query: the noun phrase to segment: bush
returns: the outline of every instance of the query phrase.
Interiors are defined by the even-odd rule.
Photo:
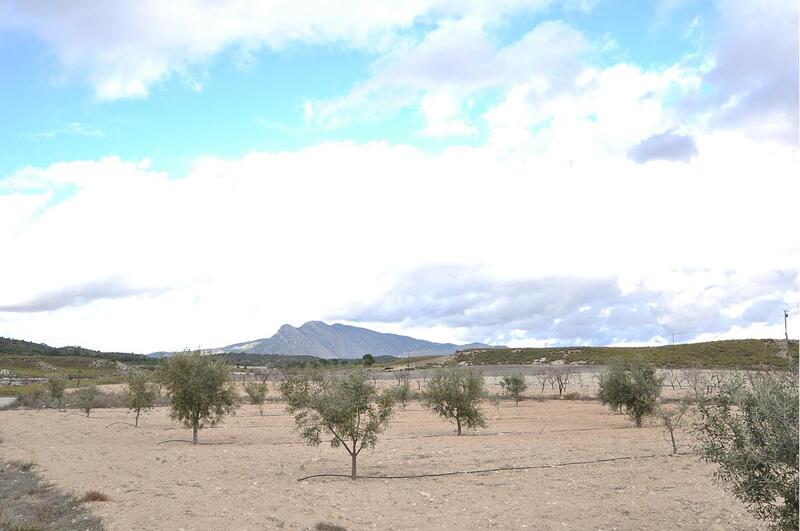
[[[50,394],[53,399],[57,400],[58,404],[58,409],[61,410],[63,405],[63,397],[66,386],[66,383],[61,379],[54,379],[50,378],[47,383]]]
[[[515,400],[515,405],[517,405],[521,399],[522,393],[528,388],[524,374],[519,373],[511,375],[503,376],[500,381],[500,385],[503,390]]]
[[[214,425],[221,421],[224,415],[234,412],[236,403],[235,393],[231,385],[229,368],[222,362],[196,351],[179,353],[163,360],[158,372],[158,379],[164,385],[171,399],[171,416],[193,430],[193,444],[197,444],[198,430],[207,425]]]
[[[80,389],[76,394],[77,401],[80,409],[84,411],[87,417],[89,417],[91,409],[95,408],[95,399],[98,393],[96,386],[88,386]]]
[[[598,396],[602,404],[609,405],[613,410],[624,408],[629,417],[635,422],[636,427],[641,427],[645,417],[654,413],[657,409],[663,378],[658,376],[654,367],[640,360],[616,360],[609,367],[606,373],[600,376]]]
[[[457,435],[462,435],[462,425],[471,428],[486,427],[487,423],[485,417],[478,406],[483,393],[484,380],[482,375],[460,369],[444,369],[437,372],[427,383],[423,398],[424,403],[427,407],[447,420],[453,420],[457,427]]]
[[[263,404],[265,401],[267,393],[267,383],[248,382],[245,386],[245,391],[249,398],[252,404],[259,406],[259,414],[263,416]]]
[[[699,441],[696,449],[704,460],[719,465],[714,477],[745,504],[754,515],[781,529],[798,529],[798,381],[796,372],[774,374],[761,374],[748,379],[739,374],[722,384],[717,397],[700,401],[697,407],[699,417],[693,429]]]
[[[323,435],[330,436],[329,445],[334,448],[343,446],[351,457],[351,477],[354,481],[357,476],[357,457],[364,448],[375,448],[378,434],[386,428],[393,413],[394,399],[391,391],[379,392],[362,369],[338,378],[319,372],[297,375],[283,382],[280,388],[289,412],[295,416],[295,422],[303,437],[309,445],[319,446]]]

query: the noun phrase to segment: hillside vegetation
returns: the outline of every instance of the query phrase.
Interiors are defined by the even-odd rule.
[[[654,347],[586,347],[479,349],[460,351],[453,356],[453,362],[469,365],[493,365],[549,363],[558,361],[566,363],[583,363],[593,365],[605,365],[613,358],[632,359],[641,359],[660,367],[671,367],[694,366],[713,368],[752,368],[763,366],[785,368],[798,364],[798,343],[795,339],[790,341],[767,339],[750,339],[746,340],[732,340],[670,345]]]
[[[135,354],[105,353],[80,347],[53,347],[43,344],[14,339],[0,338],[0,396],[16,395],[37,390],[44,389],[46,378],[59,378],[67,381],[67,387],[77,387],[84,385],[115,383],[121,382],[124,376],[132,366],[154,366],[157,362]]]

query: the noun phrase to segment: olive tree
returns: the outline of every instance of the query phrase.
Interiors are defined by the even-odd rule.
[[[780,529],[798,529],[798,381],[796,370],[791,372],[755,375],[748,379],[742,375],[736,375],[722,382],[717,397],[700,400],[697,407],[698,417],[693,430],[699,441],[696,449],[704,460],[718,465],[715,479],[747,506],[750,512]]]
[[[525,377],[521,372],[516,374],[503,376],[500,381],[500,385],[503,390],[515,400],[515,405],[518,405],[524,392],[528,386]]]
[[[675,433],[676,429],[683,427],[685,418],[690,408],[689,404],[685,400],[675,405],[660,404],[653,415],[661,424],[667,432],[670,438],[673,450],[672,453],[677,455],[677,443],[675,437]]]
[[[431,410],[446,419],[454,421],[457,427],[457,435],[462,435],[462,425],[471,428],[486,427],[487,423],[485,418],[478,405],[483,394],[484,380],[482,375],[470,371],[454,368],[440,370],[427,382],[423,397],[423,403]]]
[[[142,411],[146,411],[152,408],[157,395],[157,388],[156,384],[150,381],[146,373],[139,371],[131,371],[127,377],[127,388],[124,394],[124,402],[129,411],[135,411],[135,427],[138,427],[139,416]]]
[[[216,360],[198,351],[177,353],[168,358],[163,359],[158,371],[158,377],[167,391],[167,395],[171,398],[171,417],[180,421],[187,427],[191,427],[193,432],[193,444],[197,444],[198,430],[208,425],[214,425],[221,421],[224,416],[235,411],[236,403],[235,393],[231,384],[229,367],[221,360]]]
[[[98,391],[95,386],[88,386],[80,389],[77,393],[77,400],[81,410],[83,410],[87,417],[89,417],[91,409],[94,407],[96,398]]]
[[[613,409],[624,408],[629,417],[635,422],[636,427],[641,427],[645,417],[653,414],[657,409],[663,378],[658,376],[654,367],[641,360],[613,360],[605,373],[600,376],[598,396],[602,404],[608,405]]]
[[[63,400],[66,384],[64,380],[60,379],[50,378],[47,383],[49,392],[52,398],[58,400],[58,410],[61,411],[63,404]]]
[[[289,413],[294,415],[296,425],[308,445],[318,446],[325,437],[333,448],[344,447],[351,457],[351,479],[357,479],[357,457],[364,448],[374,448],[380,433],[386,429],[393,413],[394,399],[391,391],[380,392],[363,370],[357,370],[338,377],[320,372],[305,373],[293,376],[282,383],[280,389]]]
[[[266,399],[267,391],[267,383],[248,382],[245,386],[245,391],[253,405],[258,405],[259,409],[259,414],[263,416],[263,405]]]

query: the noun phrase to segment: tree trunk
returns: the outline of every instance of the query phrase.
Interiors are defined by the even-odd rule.
[[[670,435],[673,448],[673,455],[677,454],[677,447],[676,442],[674,436],[674,429],[670,429],[672,430],[669,430]]]
[[[457,435],[460,436],[462,435],[462,430],[461,425],[460,418],[456,417],[457,429]]]
[[[355,452],[351,453],[351,478],[352,480],[356,480],[357,476],[357,454],[358,453]]]
[[[138,427],[138,421],[140,413],[140,411],[138,408],[136,411],[135,423],[135,427]]]
[[[192,427],[193,429],[193,440],[192,444],[195,445],[198,443],[198,426],[197,422],[194,422]]]
[[[260,416],[263,416],[263,405],[261,404],[259,404],[259,410]]]

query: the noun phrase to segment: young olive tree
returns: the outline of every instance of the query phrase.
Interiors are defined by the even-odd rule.
[[[504,392],[512,397],[515,401],[515,405],[517,406],[521,399],[522,395],[528,386],[525,377],[521,372],[516,374],[503,376],[500,381],[500,385]]]
[[[187,427],[191,427],[193,432],[193,444],[197,444],[198,430],[208,425],[214,425],[221,421],[224,416],[235,411],[236,403],[235,393],[231,384],[229,367],[221,360],[216,360],[198,351],[178,353],[162,360],[162,364],[158,371],[158,376],[171,399],[171,417],[180,421]]]
[[[267,383],[248,382],[245,386],[245,391],[253,405],[258,405],[259,409],[259,415],[263,415],[263,405],[266,399],[267,391]]]
[[[58,410],[61,411],[63,404],[63,400],[66,384],[64,380],[60,379],[50,378],[47,383],[49,392],[52,398],[58,400]]]
[[[610,365],[607,371],[600,376],[598,397],[603,405],[609,405],[613,410],[624,408],[629,417],[635,422],[636,427],[641,427],[645,417],[653,414],[657,409],[663,378],[658,376],[654,367],[641,360],[614,360]]]
[[[673,455],[677,454],[677,445],[675,437],[675,433],[676,429],[683,427],[685,418],[690,408],[689,403],[682,400],[679,404],[675,405],[660,404],[654,414],[656,418],[662,425],[670,436],[673,451]]]
[[[332,448],[343,447],[351,457],[351,479],[357,479],[357,457],[364,448],[374,448],[380,433],[386,429],[393,413],[394,399],[391,391],[380,392],[363,370],[356,370],[338,378],[318,372],[295,375],[282,383],[280,389],[289,413],[294,415],[296,425],[309,445],[318,446],[325,436]]]
[[[717,397],[700,400],[697,407],[698,417],[693,430],[699,442],[696,448],[704,461],[715,463],[719,467],[715,473],[716,480],[747,506],[748,510],[757,517],[769,522],[777,529],[798,529],[798,376],[796,371],[757,375],[748,379],[741,375],[736,375],[722,382]]]
[[[77,399],[81,410],[83,410],[87,417],[89,417],[91,409],[95,406],[95,399],[98,393],[96,386],[88,386],[80,389],[77,394]]]
[[[423,396],[423,402],[429,409],[448,420],[455,421],[457,428],[457,435],[462,435],[462,424],[468,428],[487,427],[487,422],[478,405],[483,394],[484,380],[482,375],[473,372],[460,369],[444,369],[437,372],[427,383]]]
[[[412,396],[412,392],[410,382],[406,379],[400,383],[397,387],[391,389],[391,393],[392,393],[396,402],[405,410],[409,401],[411,400]]]
[[[127,388],[124,394],[124,402],[129,411],[135,411],[135,427],[138,427],[139,416],[142,411],[147,411],[153,407],[157,394],[157,385],[150,381],[147,374],[140,371],[133,371],[128,374],[127,381]]]

